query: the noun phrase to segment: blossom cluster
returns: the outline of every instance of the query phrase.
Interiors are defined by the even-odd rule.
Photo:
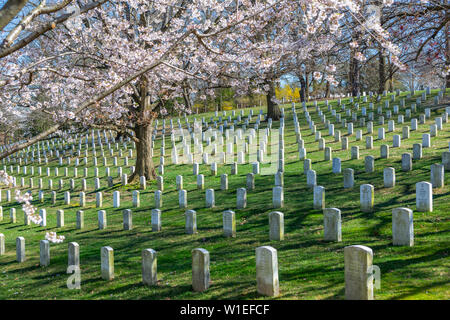
[[[239,93],[248,92],[252,89],[267,94],[270,87],[263,85],[295,56],[301,61],[309,59],[313,54],[326,54],[334,48],[345,24],[345,15],[354,15],[363,10],[359,0],[301,0],[297,1],[287,0],[270,1],[200,0],[191,1],[167,0],[163,1],[131,0],[124,3],[113,1],[81,14],[83,24],[73,24],[69,27],[58,25],[45,37],[41,37],[39,45],[26,47],[4,58],[0,70],[0,80],[5,80],[8,84],[0,88],[0,104],[4,115],[0,122],[10,121],[13,115],[18,118],[35,111],[60,109],[56,112],[50,110],[56,123],[68,120],[80,122],[87,126],[103,121],[119,126],[132,125],[135,119],[128,117],[130,106],[135,107],[137,103],[131,97],[136,94],[140,79],[135,79],[81,112],[76,111],[88,97],[94,97],[152,63],[158,66],[145,74],[148,84],[148,97],[150,101],[173,101],[174,110],[190,113],[189,104],[181,103],[183,99],[214,97],[215,91],[210,87],[220,87],[225,81]],[[395,55],[398,50],[388,39],[388,34],[379,24],[371,23],[369,33],[362,30],[368,37],[374,36],[384,48]],[[331,74],[334,70],[318,70],[314,78],[327,79],[333,85],[337,83]],[[51,16],[34,20],[28,28],[33,31],[47,21]],[[162,107],[158,109],[159,115],[167,115],[168,109]],[[355,39],[349,46],[357,48],[359,39]],[[357,60],[364,61],[362,52],[356,54]],[[392,58],[393,64],[400,65],[399,59]],[[384,5],[391,5],[390,1],[384,1]],[[189,88],[187,96],[183,88]],[[134,17],[130,20],[130,9]]]
[[[22,204],[22,209],[30,221],[35,224],[40,225],[42,221],[42,217],[38,213],[35,207],[31,204],[32,196],[29,192],[22,194],[20,190],[17,189],[15,192],[15,198],[17,202]],[[0,170],[0,184],[3,184],[9,186],[13,185],[14,181],[14,177],[10,176],[4,170]],[[55,232],[51,232],[46,234],[46,239],[54,243],[58,243],[62,242],[65,238],[64,236],[58,236]]]
[[[45,236],[45,239],[53,243],[62,243],[65,239],[65,237],[61,235],[57,235],[56,232],[47,232]]]

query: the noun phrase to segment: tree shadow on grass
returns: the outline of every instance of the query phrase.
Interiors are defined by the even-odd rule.
[[[418,294],[422,292],[425,292],[430,289],[442,286],[446,286],[450,285],[450,280],[443,280],[445,281],[440,281],[416,288],[410,288],[409,292],[394,296],[388,299],[393,300],[400,300],[409,298],[411,296]]]

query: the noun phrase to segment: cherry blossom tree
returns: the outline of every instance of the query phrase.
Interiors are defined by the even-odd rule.
[[[342,19],[345,15],[355,16],[362,24],[364,17],[360,1],[352,0],[274,1],[238,0],[169,0],[161,1],[134,0],[130,1],[91,2],[80,1],[79,15],[70,19],[66,15],[36,14],[36,18],[28,19],[26,27],[29,33],[7,42],[6,48],[0,51],[1,75],[0,106],[7,112],[19,114],[25,112],[42,112],[51,116],[55,124],[34,137],[15,145],[0,155],[1,159],[54,133],[69,122],[77,122],[87,127],[111,129],[130,136],[136,143],[137,153],[136,170],[131,179],[142,176],[152,179],[155,175],[150,152],[153,119],[166,113],[168,103],[179,111],[190,113],[190,106],[186,101],[186,95],[199,93],[199,88],[194,83],[207,83],[206,87],[223,86],[223,78],[238,92],[247,92],[250,88],[267,95],[268,115],[275,120],[280,116],[273,85],[281,75],[298,66],[296,56],[306,60],[314,54],[325,54],[332,49],[344,26]],[[357,32],[363,40],[371,38],[390,52],[395,51],[385,31],[377,24],[365,25]],[[325,64],[313,74],[316,80],[325,77],[333,83],[332,67]],[[214,96],[214,89],[208,89],[204,93]],[[355,49],[355,56],[363,55]]]
[[[130,179],[142,176],[152,179],[155,175],[150,149],[152,137],[152,122],[159,116],[165,116],[168,105],[183,113],[191,113],[189,94],[214,97],[214,88],[231,87],[239,94],[251,91],[266,94],[268,105],[268,116],[275,120],[280,116],[274,89],[278,78],[298,67],[298,61],[305,61],[317,55],[325,57],[342,35],[346,16],[356,17],[358,29],[356,41],[377,41],[382,48],[395,56],[397,49],[379,24],[364,24],[363,6],[359,0],[163,0],[96,1],[81,0],[76,3],[69,0],[56,1],[49,4],[42,0],[18,18],[17,13],[28,6],[17,0],[15,7],[5,5],[0,11],[3,38],[0,50],[0,113],[0,125],[12,128],[16,119],[30,113],[41,113],[51,117],[55,123],[35,136],[14,144],[0,154],[2,159],[57,132],[64,126],[74,123],[90,128],[111,129],[128,136],[136,142],[137,156],[135,173]],[[335,66],[323,59],[313,74],[315,81],[324,78],[330,83],[334,83]],[[39,224],[39,217],[30,202],[32,195],[17,192],[16,198],[32,221]],[[11,184],[12,178],[2,171],[0,175],[0,183]],[[54,242],[62,241],[63,237],[49,232],[45,237]],[[361,57],[362,53],[355,47],[354,57]],[[393,58],[394,63],[401,63]]]
[[[436,0],[428,0],[406,1],[402,0],[393,2],[388,11],[384,14],[385,18],[384,26],[391,33],[392,39],[401,48],[402,54],[397,57],[408,67],[408,71],[418,73],[417,76],[426,75],[430,75],[430,70],[434,77],[442,79],[442,83],[448,88],[450,84],[450,5],[448,1]],[[398,72],[397,68],[393,67],[391,72]]]

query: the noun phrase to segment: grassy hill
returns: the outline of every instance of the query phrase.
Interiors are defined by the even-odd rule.
[[[116,184],[113,188],[108,188],[99,150],[97,154],[103,194],[103,210],[107,211],[108,225],[106,230],[98,230],[94,183],[94,170],[90,156],[87,199],[88,204],[85,208],[85,228],[79,231],[75,227],[75,215],[78,207],[78,194],[81,189],[82,168],[81,164],[71,205],[64,205],[64,191],[68,190],[74,162],[69,166],[69,177],[54,177],[53,167],[59,166],[56,157],[49,162],[55,191],[60,178],[66,179],[63,190],[57,190],[57,202],[52,206],[43,163],[45,202],[37,202],[37,176],[32,190],[36,207],[47,209],[47,228],[23,225],[23,212],[16,202],[6,203],[4,189],[2,201],[4,219],[0,223],[0,232],[6,237],[6,254],[0,257],[0,299],[266,299],[256,293],[255,248],[267,244],[277,249],[281,299],[344,299],[344,246],[359,244],[372,248],[374,253],[373,263],[381,269],[381,288],[373,291],[376,299],[450,299],[450,214],[448,210],[450,201],[450,175],[446,175],[444,188],[433,189],[434,210],[430,213],[415,212],[415,183],[430,180],[430,165],[441,162],[441,153],[449,150],[450,124],[445,122],[438,136],[431,138],[432,148],[423,148],[423,159],[413,161],[413,171],[401,172],[401,153],[412,152],[412,145],[422,141],[422,133],[429,133],[429,126],[446,108],[433,109],[431,117],[396,148],[392,148],[392,135],[401,134],[402,126],[410,125],[410,119],[405,118],[405,124],[396,124],[396,132],[388,133],[385,118],[386,140],[377,140],[378,122],[377,107],[381,105],[385,113],[384,100],[374,104],[374,149],[365,149],[366,128],[355,122],[355,130],[363,129],[363,139],[356,142],[355,135],[349,136],[349,150],[341,150],[341,144],[329,136],[312,103],[308,103],[308,111],[333,153],[331,157],[341,157],[342,167],[355,169],[355,188],[343,189],[343,174],[332,174],[332,161],[326,161],[307,125],[301,105],[296,105],[302,136],[313,168],[317,173],[317,184],[326,188],[326,207],[336,207],[342,211],[342,242],[332,243],[323,241],[323,211],[313,209],[313,192],[306,185],[306,176],[303,172],[303,162],[299,160],[290,104],[285,106],[285,147],[284,208],[278,210],[284,212],[285,240],[280,242],[269,241],[269,212],[274,211],[271,207],[274,176],[257,175],[255,179],[256,190],[247,192],[247,209],[236,209],[236,189],[246,186],[246,174],[252,172],[251,164],[239,165],[239,175],[231,175],[231,166],[219,164],[217,176],[211,176],[209,165],[200,164],[200,173],[205,174],[205,188],[215,188],[215,208],[205,208],[205,190],[197,190],[196,178],[192,173],[192,165],[172,165],[170,158],[170,139],[166,138],[166,156],[162,216],[162,232],[151,232],[150,212],[154,205],[155,182],[148,183],[147,190],[141,190],[140,208],[132,208],[131,193],[138,185],[121,186],[107,148],[105,150]],[[415,245],[411,247],[392,246],[392,208],[409,206],[414,212]],[[209,251],[211,262],[211,287],[204,293],[193,292],[191,285],[191,250],[200,247]],[[81,290],[70,290],[66,287],[67,249],[68,241],[80,244]],[[183,174],[189,209],[196,210],[198,233],[190,236],[184,233],[184,209],[179,209],[175,178]],[[158,287],[147,287],[142,284],[141,265],[141,250],[151,248],[158,252]],[[67,236],[63,244],[51,244],[51,266],[39,267],[39,242],[46,235],[43,229]],[[100,250],[101,246],[112,246],[115,256],[115,280],[108,282],[100,279]],[[361,213],[359,202],[359,185],[369,183],[375,186],[375,209],[373,213]],[[235,210],[237,222],[237,238],[224,238],[222,231],[222,210]],[[15,240],[19,235],[25,237],[27,261],[19,264],[15,259]],[[383,188],[383,169],[389,166],[396,169],[396,187]],[[123,209],[132,209],[134,230],[123,231],[122,214]],[[365,173],[364,158],[367,154],[375,156],[375,172]],[[347,133],[320,101],[321,110],[345,137]],[[65,213],[65,228],[56,228],[56,209],[63,209]],[[418,106],[413,118],[419,118],[426,106],[433,105],[433,97],[428,97],[427,102]],[[227,191],[220,191],[220,176],[223,172],[228,174],[229,187]],[[390,145],[390,159],[380,159],[380,144]],[[121,190],[121,208],[113,208],[112,193]],[[155,141],[154,156],[155,165],[159,163],[161,136]],[[17,208],[17,224],[9,223],[9,210],[12,206]],[[360,158],[351,160],[350,146],[360,146]],[[214,112],[189,116],[190,120],[214,117]],[[415,96],[405,101],[407,109],[422,93],[416,92]],[[408,94],[403,92],[391,105],[397,104]],[[370,105],[361,101],[357,116],[361,117],[361,107]],[[329,103],[336,108],[337,100]],[[347,98],[341,102],[350,106]],[[15,175],[20,182],[21,173]],[[24,179],[28,185],[29,174]],[[254,108],[255,116],[260,108]],[[272,127],[279,128],[278,121]],[[262,122],[261,129],[268,123]],[[130,170],[124,167],[124,174]]]

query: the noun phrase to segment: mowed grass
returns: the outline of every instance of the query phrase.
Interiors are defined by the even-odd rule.
[[[205,209],[205,190],[197,190],[196,178],[192,173],[192,165],[172,165],[170,158],[170,136],[166,136],[166,153],[161,232],[151,232],[150,212],[154,205],[155,182],[149,182],[146,191],[141,190],[140,208],[132,208],[131,193],[138,185],[121,186],[107,148],[105,152],[116,186],[108,188],[99,147],[97,153],[103,196],[103,208],[107,213],[107,230],[98,230],[93,161],[90,153],[87,202],[85,209],[78,206],[83,171],[82,154],[71,205],[64,205],[63,197],[73,173],[74,157],[69,168],[69,177],[63,177],[63,169],[59,170],[59,177],[55,177],[53,168],[59,165],[55,156],[49,163],[55,191],[58,187],[58,179],[65,179],[64,189],[57,191],[57,202],[52,206],[47,182],[46,165],[42,163],[45,200],[42,204],[37,201],[37,164],[35,164],[34,205],[47,210],[47,227],[25,226],[22,211],[16,202],[6,203],[4,189],[2,202],[4,218],[0,225],[0,232],[6,237],[6,254],[0,257],[0,299],[266,299],[256,293],[255,248],[267,245],[277,248],[281,299],[344,299],[344,246],[360,244],[370,247],[374,253],[373,263],[381,269],[381,288],[374,291],[375,299],[448,299],[450,295],[449,259],[450,241],[450,179],[447,172],[444,188],[433,190],[433,212],[415,212],[415,183],[430,180],[430,165],[441,162],[441,153],[449,150],[450,123],[445,123],[437,138],[431,137],[432,147],[423,149],[423,159],[413,161],[413,171],[401,172],[401,153],[412,152],[412,144],[422,142],[422,133],[429,133],[429,127],[446,109],[433,110],[430,118],[402,142],[401,148],[392,148],[392,134],[401,134],[402,126],[411,124],[405,116],[405,124],[398,124],[395,114],[396,131],[389,134],[385,117],[386,140],[377,141],[378,123],[377,107],[381,104],[385,115],[384,100],[370,108],[359,100],[360,110],[364,106],[375,113],[374,128],[374,149],[365,149],[366,128],[359,128],[359,119],[355,124],[355,133],[349,137],[349,150],[341,150],[341,144],[329,136],[312,103],[307,104],[310,115],[333,152],[332,157],[341,157],[342,167],[355,169],[355,188],[343,189],[343,174],[332,174],[332,161],[324,161],[324,152],[320,151],[308,126],[300,104],[296,105],[303,139],[313,168],[317,173],[317,183],[326,188],[326,207],[336,207],[342,211],[342,243],[323,242],[323,213],[313,209],[313,193],[306,185],[306,176],[303,172],[303,161],[299,161],[290,104],[285,106],[285,145],[284,208],[278,210],[284,213],[285,241],[269,241],[268,215],[272,210],[273,175],[256,175],[256,190],[247,192],[247,209],[236,210],[236,189],[246,186],[246,174],[252,171],[251,164],[239,165],[238,175],[231,175],[231,166],[219,164],[217,176],[211,176],[209,165],[200,165],[200,172],[205,175],[205,188],[215,188],[215,208]],[[409,206],[414,212],[415,247],[392,246],[392,208]],[[200,247],[210,252],[211,287],[204,293],[193,292],[191,285],[191,250]],[[80,245],[81,269],[81,290],[67,289],[67,244],[73,241]],[[185,210],[179,208],[175,179],[177,175],[183,175],[185,188],[188,192],[188,209],[197,210],[197,235],[185,235]],[[150,247],[158,252],[158,286],[148,287],[141,283],[141,251]],[[51,266],[39,267],[39,241],[43,239],[46,231],[55,231],[67,238],[63,244],[51,244]],[[112,246],[115,258],[115,280],[107,282],[100,278],[100,250],[101,246]],[[359,185],[369,183],[375,186],[375,209],[373,213],[361,213],[359,205]],[[237,222],[237,238],[224,238],[222,231],[222,210],[235,210]],[[388,189],[383,187],[383,169],[388,166],[396,168],[396,187]],[[27,261],[16,263],[15,240],[19,235],[25,237]],[[130,231],[123,231],[123,209],[132,209],[134,229]],[[367,154],[375,156],[375,173],[365,173],[364,158]],[[76,211],[81,209],[85,211],[85,228],[80,230],[75,229]],[[321,109],[344,137],[347,133],[321,102]],[[65,227],[56,229],[56,212],[59,208],[65,211]],[[115,189],[121,191],[121,208],[112,208],[112,193]],[[230,188],[226,191],[220,191],[220,176],[223,172],[228,174]],[[390,159],[380,159],[380,144],[390,144]],[[413,117],[419,118],[426,106],[432,106],[433,97],[428,97],[427,102],[419,105]],[[159,135],[154,148],[154,163],[159,164],[161,140]],[[360,159],[351,160],[350,148],[355,145],[360,146]],[[9,223],[9,209],[17,207],[17,224]],[[214,113],[191,115],[189,119],[205,117],[208,122]],[[330,101],[343,118],[352,119],[337,107],[337,101]],[[417,92],[406,104],[408,108],[422,93]],[[356,141],[357,129],[363,129],[363,140]],[[405,97],[405,93],[390,104],[391,108]],[[23,171],[15,175],[19,186]],[[260,108],[254,108],[253,125]],[[273,128],[279,128],[279,123],[274,121]],[[351,106],[347,98],[342,103]],[[115,157],[119,153],[113,144]],[[129,175],[129,167],[122,170]],[[30,168],[25,181],[27,187]],[[129,166],[134,165],[134,160],[130,159]],[[262,121],[261,129],[268,125]]]

